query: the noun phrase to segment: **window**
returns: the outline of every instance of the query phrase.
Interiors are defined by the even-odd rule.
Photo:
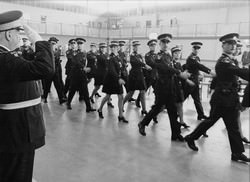
[[[136,23],[136,27],[139,28],[140,26],[140,22],[138,20]]]
[[[161,26],[160,25],[161,20],[157,19],[156,24],[157,27]]]
[[[147,20],[146,23],[146,28],[151,28],[152,23],[151,20]]]

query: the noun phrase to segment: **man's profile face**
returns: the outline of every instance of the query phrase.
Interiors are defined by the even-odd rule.
[[[236,46],[237,46],[236,42],[225,42],[227,43],[223,43],[222,47],[224,52],[228,54],[234,54],[236,50]]]
[[[168,43],[170,42],[166,41],[160,41],[160,46],[161,50],[166,51],[168,47]]]
[[[23,42],[21,38],[21,30],[17,28],[18,29],[14,29],[4,32],[1,33],[5,33],[8,38],[6,38],[7,42],[8,40],[9,46],[8,48],[12,50],[14,50],[22,46],[23,44]]]

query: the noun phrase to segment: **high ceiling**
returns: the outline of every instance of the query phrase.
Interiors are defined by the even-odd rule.
[[[207,4],[213,4],[217,5],[224,4],[228,4],[226,5],[232,4],[248,2],[248,0],[72,0],[74,1],[66,0],[53,0],[54,2],[59,3],[60,3],[83,6],[96,11],[101,14],[107,12],[112,12],[117,13],[131,9],[138,8],[155,8],[164,6],[173,7],[189,7],[202,5]]]
[[[241,5],[243,4],[249,5],[249,0],[31,0],[0,0],[1,1],[23,4],[27,5],[36,6],[47,8],[51,8],[59,10],[63,10],[68,11],[68,10],[73,11],[77,13],[87,13],[95,15],[100,15],[105,13],[109,13],[122,14],[132,10],[141,9],[154,9],[158,10],[162,9],[167,11],[182,10],[186,8],[205,8]],[[46,5],[51,4],[48,6]]]

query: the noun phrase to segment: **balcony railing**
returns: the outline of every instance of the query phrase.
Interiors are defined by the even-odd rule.
[[[219,36],[225,34],[229,32],[236,32],[243,36],[250,36],[250,22],[245,22],[226,24],[219,23],[209,24],[193,24],[173,26],[172,27],[168,26],[164,26],[148,28],[144,27],[140,28],[131,27],[133,28],[112,29],[96,28],[91,28],[87,26],[83,25],[72,24],[56,23],[41,23],[29,21],[27,23],[41,34],[52,34],[59,35],[76,36],[80,36],[100,38],[107,38],[109,34],[109,38],[144,38],[148,37],[150,33],[155,33],[159,34],[167,32],[172,34],[175,37],[200,37]]]

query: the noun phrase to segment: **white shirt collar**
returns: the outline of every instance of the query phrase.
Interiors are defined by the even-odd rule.
[[[0,44],[0,47],[4,48],[6,51],[10,51],[11,50],[6,47]]]

